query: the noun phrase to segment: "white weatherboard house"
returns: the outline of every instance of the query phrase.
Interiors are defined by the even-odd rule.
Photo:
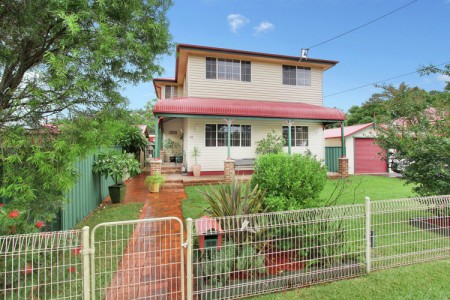
[[[287,141],[285,151],[291,153],[302,153],[309,150],[320,159],[325,159],[324,125],[328,123],[341,122],[346,118],[341,111],[323,106],[322,86],[323,82],[323,72],[336,65],[336,61],[217,48],[193,45],[179,44],[176,51],[176,65],[175,78],[164,78],[154,79],[154,85],[158,100],[155,105],[153,112],[157,120],[155,150],[155,158],[159,158],[161,149],[165,140],[170,139],[181,145],[180,153],[190,174],[194,163],[192,156],[194,147],[198,147],[201,153],[197,161],[202,166],[202,175],[213,174],[224,174],[224,161],[255,158],[256,142],[266,137],[267,133],[273,130],[283,135]]]
[[[376,144],[376,137],[377,133],[372,122],[358,125],[348,126],[344,128],[344,135],[346,152],[346,156],[348,159],[348,173],[353,174],[388,173],[388,165],[385,154],[381,147]],[[342,133],[341,128],[325,129],[325,143],[327,155],[327,159],[333,159],[335,169],[337,164],[337,157],[328,154],[336,148],[339,150],[342,144]],[[327,161],[327,165],[330,171],[330,165],[333,166],[333,163]]]

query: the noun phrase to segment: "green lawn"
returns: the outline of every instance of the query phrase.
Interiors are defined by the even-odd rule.
[[[382,200],[403,198],[407,198],[415,195],[411,185],[404,185],[404,181],[398,178],[393,178],[378,176],[367,176],[351,176],[344,181],[346,187],[343,193],[336,203],[338,205],[357,203],[364,203],[364,198],[367,196],[374,200]],[[207,186],[191,186],[185,188],[188,198],[182,201],[183,218],[197,218],[203,214],[207,205],[196,189],[201,189],[210,188]],[[326,185],[320,196],[321,199],[328,200],[335,189],[336,185],[343,185],[342,180],[333,179],[327,181]]]
[[[450,260],[443,260],[427,263],[423,263],[404,267],[374,272],[368,275],[352,279],[344,280],[316,285],[311,287],[303,288],[272,294],[265,295],[253,298],[261,300],[290,299],[395,299],[450,299]]]

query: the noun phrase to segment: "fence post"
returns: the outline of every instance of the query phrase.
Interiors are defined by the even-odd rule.
[[[86,226],[82,228],[82,252],[81,250],[83,265],[83,299],[85,300],[89,300],[91,295],[90,294],[90,288],[91,284],[90,279],[90,245],[89,232],[89,228],[90,227]]]
[[[190,217],[186,220],[187,222],[186,226],[187,228],[187,241],[186,239],[187,247],[186,272],[187,280],[187,300],[192,300],[193,298],[193,267],[192,260],[193,246],[192,237],[193,221]]]
[[[366,259],[366,272],[369,273],[371,272],[371,206],[370,199],[369,197],[365,197],[365,202],[366,222],[366,249],[365,253]]]

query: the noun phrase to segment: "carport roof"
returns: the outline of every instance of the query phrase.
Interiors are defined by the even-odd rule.
[[[368,124],[363,124],[350,126],[344,127],[344,136],[347,137],[356,133],[371,126],[373,126],[373,123],[366,123]],[[341,138],[341,128],[331,128],[333,129],[328,129],[324,131],[325,140],[326,139],[331,138]]]

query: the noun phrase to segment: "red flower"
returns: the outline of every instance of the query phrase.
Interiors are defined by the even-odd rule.
[[[3,207],[5,205],[2,203],[0,203],[0,207]]]
[[[35,225],[37,228],[42,228],[44,226],[44,222],[42,221],[37,221]]]
[[[69,267],[68,270],[68,272],[72,273],[76,272],[76,268],[74,267]]]
[[[26,269],[22,272],[25,274],[31,274],[33,271],[33,269],[31,265],[28,265],[24,268]]]
[[[81,251],[81,247],[76,248],[72,249],[72,253],[75,255],[79,255]]]
[[[15,218],[19,217],[19,213],[20,214],[18,210],[14,210],[10,212],[9,215],[10,218]]]

